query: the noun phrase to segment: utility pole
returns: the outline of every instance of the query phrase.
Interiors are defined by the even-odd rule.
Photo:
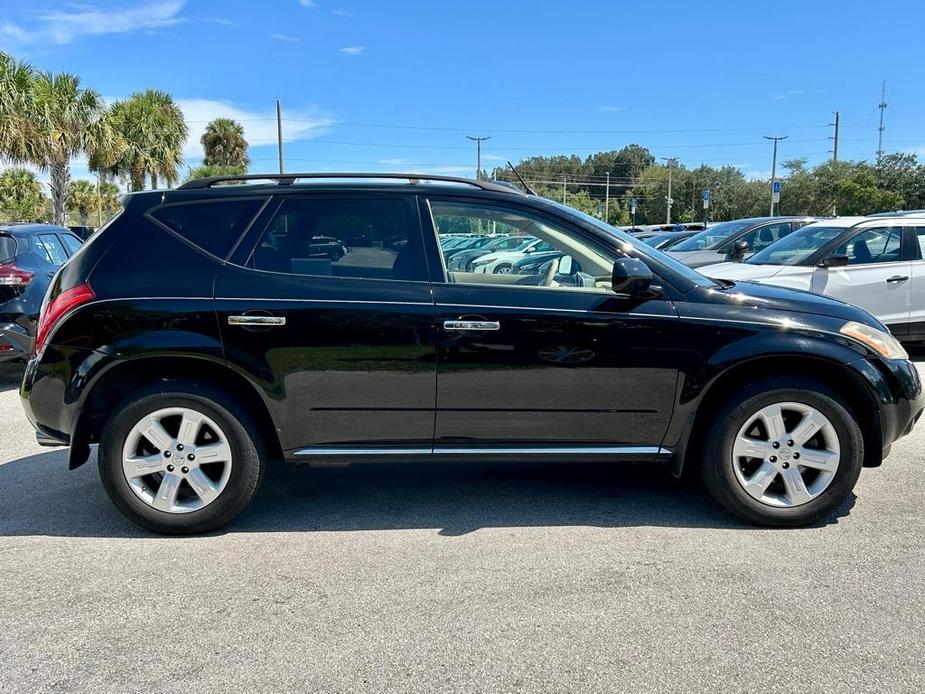
[[[279,170],[280,175],[284,173],[284,156],[283,151],[282,128],[281,107],[281,103],[278,98],[276,101],[277,124],[278,146]]]
[[[883,140],[883,133],[885,129],[884,122],[884,115],[887,104],[885,100],[885,79],[882,83],[881,100],[878,106],[880,113],[878,133],[878,140],[877,161],[879,162],[883,155],[883,148],[882,144]]]
[[[566,202],[566,198],[567,194],[566,187],[567,175],[563,173],[562,190],[562,203],[565,204]]]
[[[838,161],[839,138],[840,130],[840,115],[839,111],[834,111],[834,123],[829,123],[830,127],[834,127],[834,136],[830,138],[834,141],[832,153],[834,162]]]
[[[609,188],[610,184],[610,172],[606,172],[605,196],[604,219],[605,223],[609,223],[609,196],[610,192]]]
[[[777,150],[778,142],[787,138],[789,136],[764,136],[764,139],[771,140],[773,143],[772,166],[771,189],[770,216],[774,217],[774,187],[776,179],[776,172]]]
[[[481,174],[481,165],[480,152],[481,142],[486,140],[491,139],[491,136],[484,137],[480,137],[466,136],[470,140],[476,142],[477,150],[477,161],[476,180],[480,180]]]
[[[677,159],[673,157],[661,157],[667,162],[668,170],[668,189],[666,199],[666,225],[671,224],[671,211],[673,202],[672,195],[672,165]]]

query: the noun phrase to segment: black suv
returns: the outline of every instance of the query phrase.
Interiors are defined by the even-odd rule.
[[[677,475],[685,465],[697,465],[710,492],[727,509],[752,522],[782,527],[809,523],[834,510],[852,490],[862,468],[879,466],[894,441],[909,431],[924,407],[919,376],[903,349],[879,321],[861,309],[818,295],[761,285],[714,282],[626,234],[570,208],[496,184],[433,175],[312,174],[196,179],[175,190],[128,195],[122,213],[95,235],[58,273],[44,302],[35,353],[27,365],[20,395],[42,443],[70,446],[70,467],[84,464],[96,442],[101,478],[114,503],[132,520],[157,532],[190,533],[212,530],[233,519],[253,498],[268,460],[343,462],[482,460],[631,461],[666,464]],[[539,238],[562,253],[539,273],[447,271],[440,236],[465,233]],[[316,246],[318,237],[340,241],[344,254]]]
[[[0,226],[0,362],[24,359],[32,351],[36,328],[42,301],[57,270],[81,245],[81,240],[65,228],[46,224],[13,224]]]

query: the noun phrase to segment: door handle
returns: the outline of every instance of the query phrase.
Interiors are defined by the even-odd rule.
[[[282,317],[259,315],[232,315],[228,317],[228,324],[236,326],[258,326],[263,327],[282,326],[286,325],[286,318]]]
[[[496,321],[478,320],[448,320],[443,323],[444,329],[450,331],[495,331],[500,329],[500,322]]]
[[[892,276],[886,279],[886,283],[893,283],[906,281],[910,278],[907,276],[895,275],[897,276]]]

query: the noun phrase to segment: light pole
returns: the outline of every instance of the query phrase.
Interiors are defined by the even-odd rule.
[[[774,217],[774,186],[776,179],[776,168],[777,150],[778,142],[787,138],[789,136],[764,136],[764,139],[770,140],[773,142],[772,165],[771,186],[770,209],[770,216]]]
[[[676,161],[676,157],[662,157],[661,159],[667,162],[668,170],[668,189],[666,199],[666,225],[671,224],[671,211],[673,202],[672,195],[672,164]]]
[[[481,142],[486,140],[491,139],[491,136],[481,137],[465,136],[470,140],[476,142],[477,150],[477,163],[476,180],[480,180],[481,172],[480,156],[480,152]]]

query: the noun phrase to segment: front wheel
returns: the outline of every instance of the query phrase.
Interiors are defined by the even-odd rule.
[[[103,484],[112,501],[130,520],[148,529],[165,534],[194,534],[212,531],[231,521],[249,502],[256,492],[264,470],[258,445],[248,433],[258,431],[242,409],[227,396],[206,386],[189,383],[174,383],[145,390],[127,401],[105,427],[99,447],[99,470]]]
[[[712,422],[706,434],[701,471],[706,488],[718,502],[737,516],[753,523],[770,526],[799,526],[814,522],[835,510],[850,494],[859,476],[864,456],[863,435],[853,414],[825,384],[803,379],[769,379],[750,384],[730,398],[711,414]]]

